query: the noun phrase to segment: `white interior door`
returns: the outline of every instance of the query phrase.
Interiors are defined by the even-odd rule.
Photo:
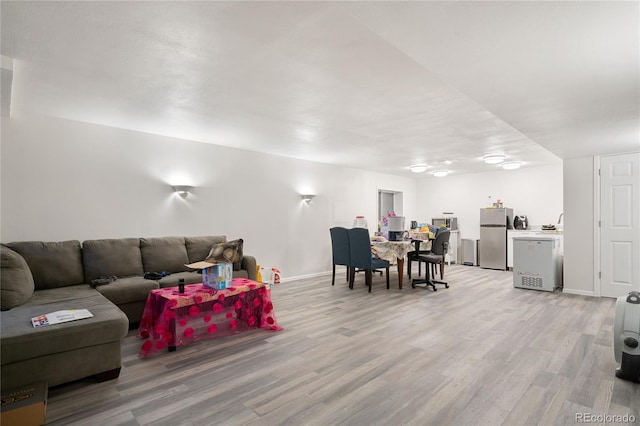
[[[640,153],[629,154],[601,157],[600,169],[601,195],[600,201],[601,223],[600,227],[601,255],[601,295],[607,297],[617,297],[625,295],[633,290],[640,291]]]

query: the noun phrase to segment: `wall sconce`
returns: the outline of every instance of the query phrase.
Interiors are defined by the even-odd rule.
[[[172,187],[175,193],[179,194],[180,196],[184,198],[185,197],[192,191],[194,187],[193,186],[183,185],[176,185]]]
[[[302,194],[301,196],[302,200],[308,203],[316,196],[312,194]]]

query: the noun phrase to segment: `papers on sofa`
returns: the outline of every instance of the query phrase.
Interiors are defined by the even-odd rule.
[[[63,310],[50,313],[43,315],[38,316],[31,319],[33,327],[38,327],[73,321],[89,318],[94,316],[86,309],[81,309],[77,310]]]

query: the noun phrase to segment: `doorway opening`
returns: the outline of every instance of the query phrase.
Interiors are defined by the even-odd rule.
[[[387,190],[378,189],[378,213],[377,217],[378,223],[382,222],[383,218],[391,214],[395,213],[396,216],[403,216],[403,192],[399,191]]]

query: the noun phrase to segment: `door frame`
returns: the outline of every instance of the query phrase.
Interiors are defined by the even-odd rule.
[[[382,215],[386,213],[380,211],[381,206],[380,198],[383,193],[387,194],[391,194],[393,198],[394,210],[397,216],[404,216],[404,196],[403,191],[394,190],[390,190],[378,188],[377,191],[377,215],[376,222],[381,219]]]
[[[601,161],[602,157],[609,157],[630,154],[638,154],[636,151],[606,155],[594,156],[594,217],[593,230],[594,240],[593,261],[593,270],[594,290],[593,295],[597,297],[602,297],[602,278],[601,274],[602,266],[602,260],[601,255],[602,251],[601,244],[602,239],[601,234],[602,230],[601,225],[602,216],[601,215],[601,195],[602,191],[601,186]]]
[[[601,297],[601,230],[600,226],[601,216],[601,176],[600,174],[601,156],[594,156],[594,221],[593,225],[594,245],[593,271],[594,287],[594,291],[593,295],[597,297]]]

